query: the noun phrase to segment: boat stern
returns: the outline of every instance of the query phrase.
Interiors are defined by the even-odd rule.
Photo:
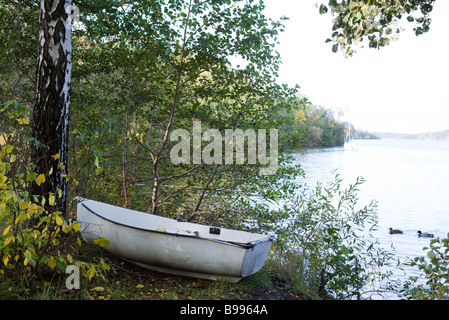
[[[267,237],[266,239],[260,240],[254,243],[252,247],[247,249],[243,260],[241,273],[243,278],[251,275],[259,271],[263,266],[265,262],[269,252],[272,242],[274,238],[272,237]]]

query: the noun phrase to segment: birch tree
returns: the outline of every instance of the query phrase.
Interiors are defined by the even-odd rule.
[[[34,186],[32,194],[46,197],[52,192],[56,197],[56,203],[52,210],[65,212],[67,184],[65,180],[68,160],[69,110],[70,105],[72,56],[71,29],[68,24],[72,6],[72,0],[41,0],[39,16],[39,38],[37,68],[37,78],[35,102],[33,109],[32,133],[35,143],[32,149],[32,157],[37,173],[42,174],[47,178],[39,180]]]

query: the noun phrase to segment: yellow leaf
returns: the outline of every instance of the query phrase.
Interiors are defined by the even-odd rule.
[[[0,173],[0,184],[2,184],[6,182],[7,178],[7,177]]]
[[[82,246],[82,243],[80,238],[77,238],[77,242],[79,246]]]
[[[46,179],[45,180],[45,175],[43,174],[39,174],[36,179],[36,181],[35,179],[37,185],[39,186],[43,183],[44,183]]]
[[[60,162],[58,164],[58,168],[63,169],[66,167]]]
[[[93,266],[88,270],[87,275],[89,280],[91,280],[92,277],[95,276],[96,272],[96,270],[94,266]]]
[[[29,122],[29,119],[25,118],[18,118],[17,120],[19,124],[27,124],[28,126]]]
[[[21,212],[23,213],[20,213],[17,217],[15,221],[15,225],[16,224],[20,221],[29,219],[30,217],[31,216],[27,213],[25,212]]]
[[[5,246],[6,246],[10,243],[15,240],[15,239],[14,235],[12,235],[7,238],[5,240],[3,244]]]
[[[3,237],[4,236],[9,232],[11,225],[8,226],[8,227],[4,229],[3,233]]]
[[[94,244],[99,245],[101,247],[107,247],[109,244],[109,240],[108,240],[105,238],[98,238],[93,240]]]
[[[6,145],[7,143],[7,139],[8,137],[6,133],[2,133],[1,135],[0,133],[0,146]]]
[[[110,271],[111,267],[107,264],[104,262],[103,258],[101,258],[100,262],[102,266],[103,269],[107,271]]]
[[[5,266],[6,266],[9,260],[9,255],[5,255],[3,259],[3,262]]]
[[[56,160],[60,158],[60,155],[58,154],[56,154],[52,156],[54,160]]]
[[[56,222],[58,226],[64,225],[63,224],[63,219],[59,216],[57,214],[56,218]]]
[[[12,145],[5,145],[2,149],[2,150],[5,154],[9,154],[10,153],[14,150],[14,146]]]
[[[52,256],[48,262],[47,263],[48,266],[52,269],[54,269],[56,267],[56,263],[53,256]]]
[[[50,193],[49,196],[49,203],[51,206],[55,205],[55,195],[52,193]]]
[[[137,289],[144,288],[144,285],[140,284],[139,283],[136,287]]]
[[[42,208],[38,206],[39,205],[33,203],[29,208],[29,210],[28,210],[30,214],[35,214],[36,212],[37,211],[41,209],[42,209]]]
[[[62,231],[67,234],[68,233],[69,233],[71,228],[70,227],[69,225],[65,224],[62,226]]]
[[[20,206],[22,210],[27,210],[25,209],[29,208],[30,204],[31,203],[24,200],[21,200]]]
[[[69,263],[73,263],[73,259],[71,255],[69,254],[67,254],[67,259]]]
[[[100,286],[96,286],[98,287],[95,287],[89,290],[94,291],[101,292],[105,290],[105,288]]]
[[[76,222],[73,222],[73,230],[75,231],[79,231],[80,229],[80,223],[78,221],[74,221]]]

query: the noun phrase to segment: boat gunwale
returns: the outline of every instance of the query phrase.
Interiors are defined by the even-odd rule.
[[[254,248],[258,243],[269,241],[273,241],[276,237],[267,235],[266,238],[261,239],[249,242],[243,242],[223,240],[215,238],[210,238],[202,237],[195,235],[186,234],[155,230],[154,229],[142,228],[112,220],[96,212],[87,206],[84,202],[79,203],[90,212],[99,217],[105,220],[114,224],[134,229],[149,232],[158,233],[164,235],[169,235],[196,239],[212,241],[230,245],[233,245],[248,249]],[[163,217],[164,218],[177,222],[177,221],[169,218]],[[207,225],[203,225],[199,224],[199,225],[207,227]],[[83,200],[88,200],[87,198]]]

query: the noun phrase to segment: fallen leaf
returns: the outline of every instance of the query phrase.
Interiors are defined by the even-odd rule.
[[[100,286],[98,286],[93,288],[92,287],[91,291],[101,292],[104,291],[105,288]]]

